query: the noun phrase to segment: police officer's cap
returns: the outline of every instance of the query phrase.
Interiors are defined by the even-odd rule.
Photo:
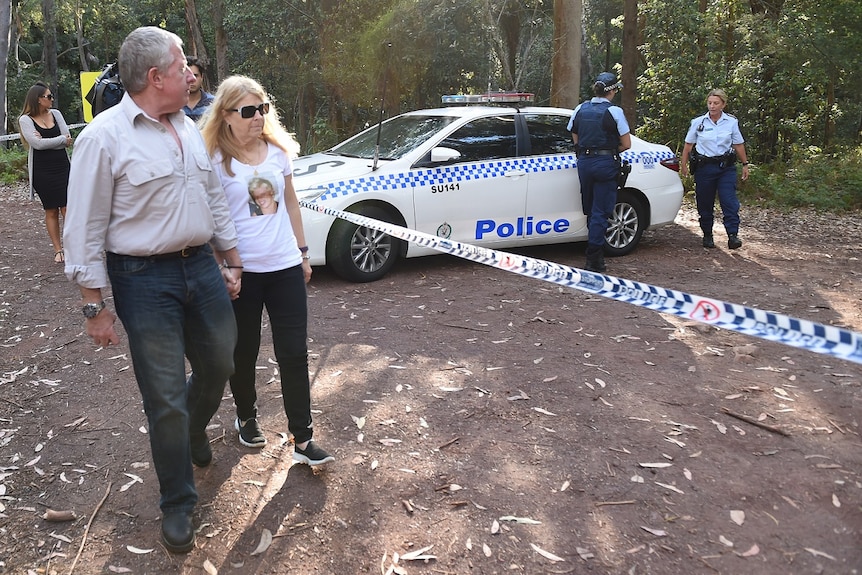
[[[605,92],[608,92],[612,90],[618,90],[623,87],[621,83],[617,79],[616,75],[610,72],[603,72],[598,75],[596,80],[596,84],[601,84],[603,87]]]

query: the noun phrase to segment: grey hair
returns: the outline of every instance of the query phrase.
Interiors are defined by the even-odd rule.
[[[182,49],[182,40],[176,34],[154,26],[145,26],[133,30],[125,39],[120,49],[118,61],[120,74],[125,89],[132,94],[141,93],[147,86],[147,74],[150,68],[155,67],[161,71],[165,71],[173,61],[170,51],[174,45]]]

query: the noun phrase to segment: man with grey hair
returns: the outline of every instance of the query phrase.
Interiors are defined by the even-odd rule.
[[[71,166],[70,189],[76,190],[69,202],[64,236],[66,248],[66,276],[80,288],[87,333],[99,347],[119,344],[114,312],[105,304],[102,291],[110,282],[116,313],[126,330],[135,374],[147,418],[154,467],[159,480],[162,512],[161,540],[170,552],[183,553],[193,549],[195,538],[191,515],[197,502],[192,463],[201,467],[211,463],[212,453],[205,429],[220,404],[225,382],[233,372],[236,327],[230,300],[239,294],[242,265],[236,248],[237,236],[221,186],[196,127],[180,110],[187,102],[194,77],[187,66],[179,36],[156,27],[140,27],[129,34],[119,50],[119,69],[127,92],[119,104],[98,115],[78,136]],[[185,358],[193,370],[186,379]]]

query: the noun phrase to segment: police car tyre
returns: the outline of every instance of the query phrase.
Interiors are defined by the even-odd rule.
[[[623,256],[634,250],[641,238],[649,220],[649,215],[644,203],[635,193],[629,190],[619,190],[617,200],[606,235],[605,254],[612,257]]]
[[[377,230],[363,226],[359,226],[340,219],[333,224],[327,244],[327,263],[336,274],[346,280],[358,283],[372,282],[380,279],[388,273],[401,256],[403,250],[402,241]],[[376,206],[363,206],[358,209],[350,211],[373,219],[403,225],[403,222],[398,222],[386,209]]]

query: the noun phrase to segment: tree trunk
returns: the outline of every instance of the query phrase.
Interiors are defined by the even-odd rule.
[[[17,0],[12,0],[12,24],[9,44],[10,46],[9,51],[15,66],[15,75],[21,74],[21,70],[19,54],[19,40],[20,34],[19,32],[22,28],[20,20],[19,1]]]
[[[80,0],[76,0],[75,15],[74,15],[76,30],[77,45],[81,70],[86,72],[90,71],[88,62],[87,53],[83,31],[82,16],[82,10]]]
[[[43,35],[44,41],[43,54],[43,58],[45,69],[45,75],[54,94],[59,94],[58,85],[57,50],[57,37],[55,15],[56,10],[54,0],[42,0],[42,11],[44,24]],[[60,105],[55,100],[55,105]]]
[[[219,83],[228,76],[229,72],[228,51],[228,41],[226,32],[224,26],[224,4],[223,0],[213,0],[212,4],[215,27],[216,55],[216,82]]]
[[[623,85],[621,106],[630,126],[634,131],[637,121],[636,105],[638,53],[637,47],[638,31],[638,19],[637,0],[624,0],[624,17],[622,51],[622,67],[621,78]]]
[[[8,56],[10,51],[12,15],[12,0],[2,0],[0,3],[0,65],[2,65],[4,70],[7,69]],[[8,113],[7,98],[7,75],[4,73],[0,79],[0,101],[3,105],[0,109],[0,131],[4,136],[7,132]]]
[[[833,143],[835,131],[835,123],[832,111],[834,109],[836,101],[835,96],[835,82],[831,79],[835,77],[831,73],[826,84],[826,99],[824,127],[824,136],[823,149],[829,149]]]
[[[579,101],[581,61],[583,0],[554,0],[554,27],[550,105],[562,107],[574,108]]]
[[[506,67],[510,72],[509,85],[504,88],[516,91],[519,87],[516,80],[517,74],[517,56],[520,49],[520,36],[521,24],[518,2],[514,2],[510,1],[505,4],[504,8],[505,12],[500,15],[499,24],[504,42],[503,51],[501,55],[506,61]]]
[[[211,82],[210,61],[204,40],[201,25],[197,14],[195,0],[185,0],[185,14],[188,38],[188,44],[186,53],[195,57],[199,60],[205,71],[204,87],[208,88]]]
[[[500,64],[502,80],[506,85],[506,89],[513,89],[515,83],[514,79],[515,75],[515,63],[508,45],[507,38],[508,33],[506,20],[508,15],[507,8],[507,4],[503,4],[500,8],[499,13],[495,13],[496,7],[490,2],[486,2],[486,6],[485,10],[488,23],[488,28],[494,52]],[[493,89],[490,85],[488,89]],[[511,27],[511,23],[507,26]]]

